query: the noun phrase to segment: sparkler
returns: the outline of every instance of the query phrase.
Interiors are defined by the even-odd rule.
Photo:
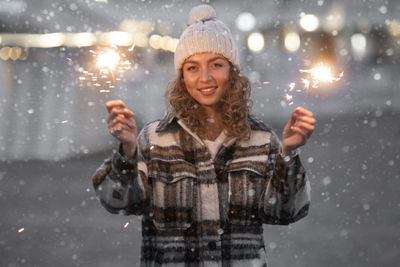
[[[301,92],[306,91],[308,96],[314,89],[319,88],[320,84],[329,84],[340,80],[343,76],[344,72],[342,72],[337,76],[333,75],[332,71],[330,67],[321,62],[314,67],[310,69],[300,69],[299,72],[301,73],[305,73],[307,77],[300,78],[304,88],[296,88],[296,83],[293,82],[288,85],[289,88],[288,93],[286,93],[284,97],[289,102],[288,106],[293,104],[292,98],[293,100],[293,92]]]
[[[338,81],[342,78],[344,73],[342,71],[336,78],[332,73],[331,69],[329,66],[325,66],[321,61],[317,66],[312,68],[313,69],[305,70],[300,69],[300,72],[310,74],[310,79],[312,80],[302,79],[302,80],[305,86],[305,89],[309,90],[309,92],[313,89],[318,87],[321,82],[324,83],[332,83],[336,81]],[[312,84],[311,88],[310,89],[310,84]]]
[[[121,59],[120,55],[114,50],[108,50],[104,52],[100,52],[100,54],[98,55],[96,63],[100,70],[110,69],[111,70],[115,70],[116,67],[119,63]]]
[[[94,58],[96,68],[92,71],[84,70],[81,73],[83,74],[79,77],[79,81],[84,82],[89,82],[93,87],[101,88],[99,91],[102,93],[106,93],[110,92],[110,89],[115,88],[116,81],[120,80],[120,76],[116,78],[116,74],[122,75],[126,71],[132,68],[132,62],[128,58],[127,54],[119,51],[116,47],[113,47],[108,49],[97,52],[93,50],[89,51]],[[134,48],[134,45],[126,51],[132,52]]]

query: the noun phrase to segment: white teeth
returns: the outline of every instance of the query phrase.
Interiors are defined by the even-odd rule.
[[[214,87],[210,88],[202,89],[199,91],[208,92],[209,92],[215,89]]]

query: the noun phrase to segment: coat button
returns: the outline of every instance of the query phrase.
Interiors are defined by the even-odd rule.
[[[209,244],[207,245],[210,250],[215,250],[216,248],[216,242],[215,241],[211,241],[207,243]]]

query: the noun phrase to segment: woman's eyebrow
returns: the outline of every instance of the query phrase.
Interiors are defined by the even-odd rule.
[[[214,61],[219,59],[223,59],[224,61],[225,58],[221,56],[218,56],[214,57],[208,60],[208,62]]]
[[[221,56],[218,56],[214,57],[208,60],[207,63],[220,59],[225,59],[225,58]],[[184,64],[184,65],[187,64],[199,64],[199,62],[194,60],[187,60],[189,61],[185,61]]]
[[[188,64],[198,64],[198,62],[197,61],[189,60],[190,61],[185,61],[183,64],[183,65]]]

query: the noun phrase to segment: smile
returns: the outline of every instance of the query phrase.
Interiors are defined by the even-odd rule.
[[[207,88],[203,88],[198,90],[204,95],[208,95],[212,94],[216,91],[217,87],[211,87]]]

